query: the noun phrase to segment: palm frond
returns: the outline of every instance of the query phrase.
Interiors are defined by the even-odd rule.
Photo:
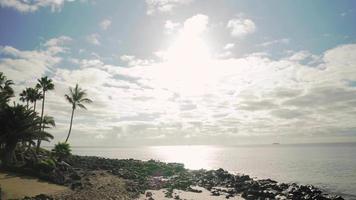
[[[43,119],[43,122],[41,122],[45,125],[52,125],[50,126],[55,127],[55,121],[53,117],[45,115]]]
[[[79,103],[78,102],[77,106],[83,109],[87,110],[87,109],[83,104]]]
[[[68,96],[70,95],[65,94],[66,99],[69,103],[73,104],[73,100],[72,97]]]
[[[81,99],[80,102],[87,103],[92,103],[93,101],[92,100],[88,98],[83,98],[85,99]]]
[[[66,98],[68,102],[72,104],[72,108],[75,109],[76,109],[77,106],[81,108],[86,109],[86,108],[84,105],[84,103],[93,103],[91,102],[93,101],[88,98],[86,98],[87,95],[86,90],[81,89],[77,83],[73,89],[73,87],[69,87],[69,94],[66,94],[65,97]]]

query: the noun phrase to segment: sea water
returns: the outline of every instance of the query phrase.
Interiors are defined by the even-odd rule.
[[[282,182],[294,182],[302,184],[312,184],[319,187],[327,192],[341,195],[348,199],[356,199],[356,143],[337,143],[333,144],[298,144],[262,145],[240,146],[163,146],[117,147],[113,148],[105,147],[73,147],[73,154],[99,156],[118,159],[131,158],[145,160],[153,159],[168,162],[176,162],[183,163],[187,168],[194,169],[213,169],[222,168],[234,173],[248,174],[252,177],[260,179],[269,178]]]

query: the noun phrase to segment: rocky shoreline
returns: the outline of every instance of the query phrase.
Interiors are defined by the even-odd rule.
[[[119,159],[111,159],[89,156],[81,156],[73,155],[63,161],[58,163],[54,166],[35,170],[30,167],[23,167],[8,169],[7,170],[28,174],[58,184],[68,186],[73,192],[58,196],[43,195],[23,198],[29,200],[71,199],[88,199],[88,196],[79,196],[87,191],[93,191],[93,195],[97,194],[102,195],[102,199],[136,199],[147,190],[158,190],[164,188],[167,190],[165,196],[170,198],[181,199],[173,194],[174,189],[199,193],[201,191],[192,186],[198,186],[209,190],[212,196],[219,196],[224,195],[226,199],[239,195],[245,199],[275,199],[280,200],[287,199],[296,200],[302,199],[306,200],[310,199],[317,200],[343,200],[341,196],[327,194],[318,188],[311,185],[301,185],[294,183],[279,183],[270,179],[257,180],[253,179],[247,175],[234,175],[222,169],[212,170],[191,170],[185,169],[183,164],[175,163],[165,163],[153,160],[145,161],[130,159],[121,160]],[[148,192],[146,195],[147,199],[153,200],[153,198]]]

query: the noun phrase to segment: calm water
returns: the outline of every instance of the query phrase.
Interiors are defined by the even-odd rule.
[[[348,199],[356,199],[356,143],[349,143],[345,144],[309,144],[287,145],[270,145],[248,146],[171,146],[145,147],[100,148],[73,148],[73,153],[81,155],[92,155],[113,158],[132,158],[144,160],[153,159],[168,162],[177,162],[184,163],[187,168],[196,169],[204,168],[211,169],[223,168],[235,173],[243,173],[258,178],[270,178],[284,182],[296,182],[304,184],[311,184],[316,185],[325,190],[342,195]]]

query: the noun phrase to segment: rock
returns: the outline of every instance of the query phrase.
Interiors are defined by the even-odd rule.
[[[248,175],[243,175],[241,176],[237,176],[236,180],[237,179],[236,181],[243,182],[248,180],[252,180],[251,179]]]
[[[250,194],[248,194],[245,198],[248,200],[253,200],[257,199],[254,195]]]
[[[77,156],[73,155],[64,161],[57,163],[55,169],[47,174],[43,174],[39,177],[55,183],[69,186],[74,190],[84,188],[90,184],[95,186],[95,182],[90,183],[88,179],[82,177],[91,175],[96,176],[108,174],[112,174],[124,179],[127,186],[126,190],[131,194],[136,194],[143,193],[148,189],[158,189],[165,188],[169,191],[166,195],[173,199],[172,194],[173,189],[179,189],[198,193],[203,191],[194,189],[190,186],[198,186],[203,187],[209,190],[213,196],[218,196],[223,195],[227,198],[231,198],[237,194],[241,194],[246,199],[278,199],[276,200],[293,199],[334,200],[342,200],[342,197],[323,194],[321,190],[311,185],[304,185],[279,183],[270,179],[255,180],[247,175],[234,175],[221,168],[216,170],[186,170],[182,164],[169,164],[153,160],[147,161],[143,161],[131,159],[108,159],[90,156]],[[145,197],[153,199],[151,193],[147,192]],[[99,168],[100,172],[93,172]],[[99,174],[103,171],[106,173]]]
[[[152,192],[146,192],[146,197],[152,197],[153,193],[152,195]]]
[[[187,190],[191,192],[198,193],[202,193],[202,190],[200,190],[189,187]]]
[[[344,200],[344,198],[340,197],[342,196],[334,195],[327,195],[326,197],[332,200]]]
[[[71,189],[73,190],[78,189],[82,189],[83,187],[82,183],[79,181],[77,181],[71,184]]]
[[[212,196],[220,196],[220,193],[219,192],[214,190],[214,191],[211,192]]]
[[[44,194],[40,194],[34,197],[26,197],[22,199],[24,200],[54,200],[52,197]]]
[[[70,176],[71,179],[76,180],[81,180],[81,177],[78,173],[74,172],[76,173],[72,173]]]
[[[226,199],[228,199],[232,197],[234,197],[234,195],[232,194],[228,194],[227,196],[226,194]]]
[[[286,196],[279,194],[280,195],[276,195],[275,198],[277,200],[285,200],[288,198]]]

